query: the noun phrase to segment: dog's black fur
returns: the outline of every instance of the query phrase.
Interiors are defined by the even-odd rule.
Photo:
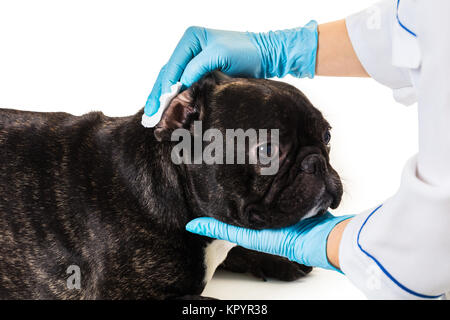
[[[299,90],[285,83],[259,79],[230,79],[216,72],[205,77],[183,93],[183,98],[173,100],[156,129],[144,128],[141,124],[142,109],[134,116],[113,118],[96,111],[79,117],[64,113],[42,113],[0,109],[0,299],[161,299],[200,295],[204,287],[204,247],[213,240],[186,232],[185,223],[198,216],[209,216],[235,225],[254,228],[281,227],[295,223],[315,206],[321,214],[328,206],[337,207],[343,190],[338,176],[329,164],[327,140],[328,123]],[[259,175],[259,165],[175,165],[171,160],[171,150],[176,142],[170,142],[170,133],[177,127],[191,128],[193,120],[202,120],[203,129],[247,128],[280,128],[280,169],[274,176]],[[281,258],[234,248],[222,266],[234,271],[251,272],[257,276],[294,280],[312,269]],[[68,289],[66,281],[69,276],[66,271],[70,265],[78,265],[81,271],[81,289]]]

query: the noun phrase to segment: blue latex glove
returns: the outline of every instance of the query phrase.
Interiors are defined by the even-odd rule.
[[[200,27],[192,27],[188,28],[175,49],[169,61],[161,70],[151,93],[147,101],[144,111],[147,116],[151,116],[159,110],[159,99],[162,94],[169,92],[172,85],[180,81],[186,89],[208,72],[218,69],[231,76],[241,76],[259,78],[283,77],[288,74],[298,77],[313,77],[315,72],[317,41],[317,25],[316,21],[311,21],[306,26],[293,29],[264,33],[237,32],[208,29]]]
[[[212,218],[205,217],[194,219],[186,225],[186,230],[195,233],[205,236],[229,241],[245,248],[258,251],[285,257],[292,261],[309,266],[318,267],[331,270],[340,271],[330,264],[327,258],[326,248],[328,235],[336,224],[354,216],[350,215],[336,217],[328,212],[321,216],[304,219],[296,224],[285,228],[277,229],[254,230],[234,226],[224,223]]]

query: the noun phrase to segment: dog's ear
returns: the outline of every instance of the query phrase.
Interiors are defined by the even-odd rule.
[[[158,141],[170,141],[170,136],[175,129],[182,128],[188,129],[193,121],[199,119],[199,113],[194,104],[193,93],[191,89],[188,89],[179,94],[174,98],[172,100],[164,112],[160,121],[155,128],[154,133],[155,136]]]
[[[172,100],[164,112],[160,121],[155,128],[154,133],[155,136],[158,141],[170,141],[171,135],[173,131],[179,128],[183,128],[189,130],[194,121],[203,119],[203,115],[208,104],[209,95],[213,92],[215,86],[232,79],[219,71],[213,71],[203,77],[186,90],[180,93],[174,98]]]
[[[232,80],[233,78],[229,76],[218,70],[214,70],[207,75],[205,76],[205,80],[208,79],[215,82],[215,84],[219,84]]]

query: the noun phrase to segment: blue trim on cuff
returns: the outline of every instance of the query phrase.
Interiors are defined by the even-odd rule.
[[[410,34],[415,37],[417,37],[417,35],[403,24],[400,20],[398,15],[398,11],[400,3],[400,0],[397,0],[397,1],[396,18],[400,26],[406,31]]]
[[[362,247],[359,242],[361,232],[367,222],[371,217],[378,209],[382,207],[383,204],[379,205],[372,213],[371,212],[364,222],[361,227],[358,233],[357,238],[357,244],[360,250],[376,263],[378,267],[382,270],[385,275],[398,286],[405,291],[411,294],[421,298],[434,299],[441,297],[442,295],[433,296],[421,294],[414,291],[410,289],[403,285],[392,276],[383,266],[377,259],[365,250]]]

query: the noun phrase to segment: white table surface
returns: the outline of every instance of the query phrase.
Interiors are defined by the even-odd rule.
[[[345,276],[336,272],[316,268],[307,276],[293,282],[287,282],[271,279],[265,282],[250,275],[233,273],[222,270],[217,270],[212,279],[207,285],[202,295],[227,300],[261,299],[262,300],[298,300],[325,299],[329,300],[334,299],[365,299],[365,296],[355,287],[351,283]]]

